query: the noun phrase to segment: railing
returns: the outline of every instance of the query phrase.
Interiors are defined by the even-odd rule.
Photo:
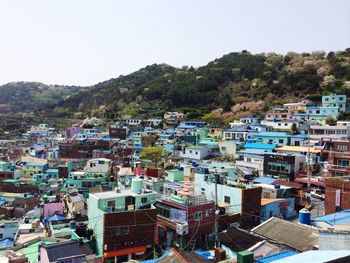
[[[166,194],[159,194],[158,196],[158,200],[163,201],[167,201],[176,203],[188,206],[199,205],[200,205],[211,203],[215,201],[210,201],[203,195],[202,197],[201,195],[195,196],[185,196]]]

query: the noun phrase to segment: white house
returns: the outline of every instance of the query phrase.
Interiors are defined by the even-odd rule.
[[[202,160],[211,154],[212,149],[210,147],[204,146],[187,146],[184,151],[180,152],[180,157],[191,160]]]
[[[104,158],[99,158],[95,159],[92,159],[88,161],[86,167],[85,165],[84,171],[88,172],[88,173],[107,174],[111,171],[112,166],[112,162],[110,159]]]

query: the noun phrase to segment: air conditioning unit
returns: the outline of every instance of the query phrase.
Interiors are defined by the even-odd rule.
[[[189,230],[188,228],[188,224],[186,223],[182,224],[178,223],[176,225],[176,233],[180,235],[187,235]]]

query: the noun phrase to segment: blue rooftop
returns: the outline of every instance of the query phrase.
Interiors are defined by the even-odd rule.
[[[279,260],[278,263],[287,263],[306,262],[326,262],[334,260],[340,258],[345,257],[350,255],[350,250],[312,250],[301,253],[298,253],[294,255],[289,256]]]
[[[49,169],[45,172],[50,173],[58,173],[58,169]]]
[[[259,137],[257,136],[264,137],[290,137],[290,135],[284,132],[261,132],[256,134],[253,136]]]
[[[13,247],[14,243],[13,239],[9,238],[3,238],[5,239],[1,239],[0,242],[0,249],[9,248]]]
[[[57,221],[59,221],[64,219],[66,218],[62,215],[58,214],[54,214],[54,215],[49,216],[47,219],[48,222]]]
[[[324,222],[332,226],[333,226],[350,222],[350,209],[346,210],[343,210],[343,211],[318,217],[312,219],[312,222]]]
[[[245,149],[258,149],[271,150],[275,149],[277,145],[276,144],[272,144],[256,143],[246,143],[244,146]]]
[[[268,256],[256,259],[255,261],[258,263],[267,263],[282,259],[288,257],[298,254],[298,252],[290,251],[284,251]]]
[[[7,200],[1,197],[0,198],[0,206],[4,205],[7,201],[5,201]]]
[[[26,163],[25,166],[34,166],[43,167],[47,165],[48,164],[38,163]]]

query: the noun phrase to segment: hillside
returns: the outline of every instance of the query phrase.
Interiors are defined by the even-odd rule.
[[[68,98],[68,97],[85,90],[90,89],[85,87],[69,86],[47,85],[37,82],[13,82],[0,86],[0,113],[12,113],[10,114],[35,111],[35,110],[43,108],[51,107],[63,98]]]
[[[35,89],[32,84],[21,83],[32,87],[35,92],[22,92],[20,87],[7,89],[10,95],[12,91],[17,96],[7,95],[7,99],[1,99],[0,104],[7,104],[7,109],[11,111],[35,111],[40,115],[80,117],[91,115],[113,119],[124,114],[136,115],[141,113],[151,116],[161,115],[164,111],[173,110],[181,110],[187,112],[189,117],[200,117],[209,111],[221,108],[227,116],[236,116],[240,114],[251,113],[261,114],[268,110],[271,106],[306,98],[319,103],[322,94],[336,92],[350,95],[350,49],[342,51],[326,53],[319,51],[299,54],[292,52],[282,55],[273,53],[265,54],[252,54],[246,51],[230,53],[199,68],[185,66],[181,68],[175,68],[165,64],[148,66],[126,76],[121,76],[95,85],[89,88],[65,87],[58,87],[50,86],[50,96],[45,93],[47,86],[39,83]],[[0,89],[0,99],[4,93],[4,85]]]

